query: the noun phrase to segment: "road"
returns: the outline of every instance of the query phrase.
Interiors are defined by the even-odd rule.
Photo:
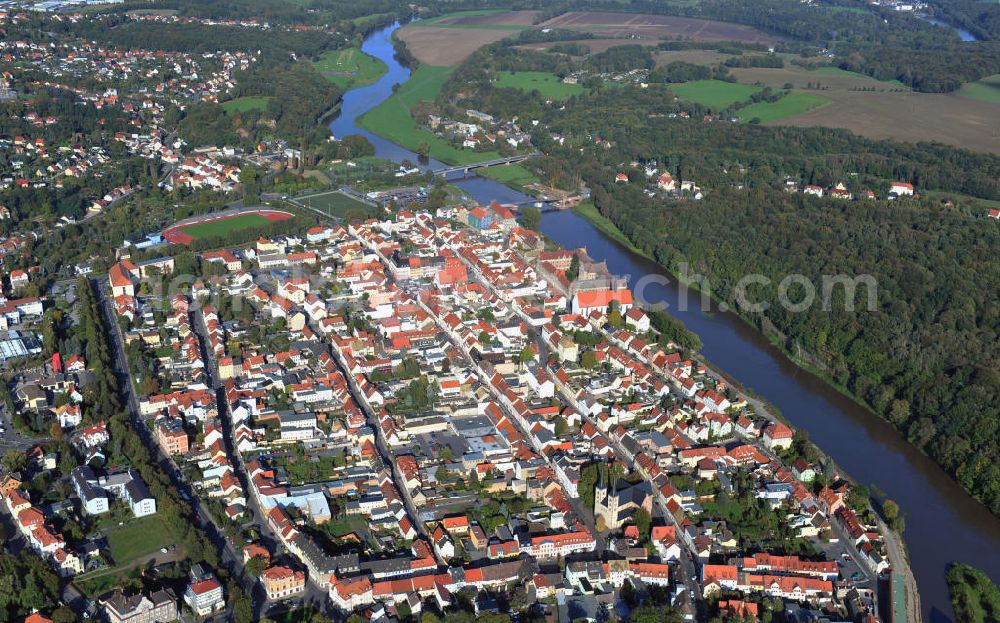
[[[265,512],[259,505],[253,491],[242,455],[237,448],[230,406],[225,394],[225,384],[218,379],[217,364],[214,354],[207,350],[208,339],[202,310],[199,308],[192,311],[192,325],[201,345],[203,360],[207,363],[206,370],[209,385],[216,393],[216,399],[224,434],[224,441],[227,453],[231,460],[237,477],[243,489],[247,504],[247,510],[251,513],[253,522],[261,535],[261,539],[268,550],[274,553],[280,552],[284,546],[267,522]],[[322,609],[326,602],[327,594],[311,583],[307,583],[305,593],[279,602],[268,602],[266,593],[259,582],[255,582],[254,600],[255,608],[255,618],[260,618],[263,614],[274,615],[277,610],[292,608],[314,602]]]
[[[258,595],[263,595],[263,589],[254,577],[245,571],[242,560],[242,554],[236,552],[224,533],[216,524],[189,483],[185,482],[180,471],[171,459],[163,454],[139,413],[138,399],[134,391],[128,364],[124,349],[124,338],[113,307],[113,301],[106,279],[93,279],[93,284],[99,296],[106,326],[112,334],[109,343],[114,358],[115,372],[121,388],[127,399],[130,421],[151,454],[160,466],[170,477],[178,491],[188,496],[198,524],[219,552],[220,567],[225,568],[233,579],[239,583],[246,594],[254,597],[255,616],[259,618],[264,602]]]

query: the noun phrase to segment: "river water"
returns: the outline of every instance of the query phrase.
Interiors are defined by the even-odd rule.
[[[995,581],[1000,581],[1000,521],[969,496],[937,466],[907,443],[890,425],[861,408],[813,375],[800,369],[751,327],[730,312],[704,311],[696,303],[685,311],[679,310],[680,292],[674,279],[666,277],[662,268],[616,243],[571,210],[544,214],[541,229],[549,237],[568,248],[585,247],[593,259],[606,261],[611,272],[630,276],[633,284],[645,275],[662,275],[664,283],[645,288],[644,298],[648,303],[662,302],[702,339],[705,358],[773,404],[793,424],[808,431],[810,438],[850,475],[863,484],[875,484],[899,505],[906,520],[905,536],[926,622],[938,623],[954,620],[944,574],[951,561],[965,562],[985,571]],[[394,58],[391,36],[398,24],[375,32],[363,43],[362,50],[386,63],[389,71],[374,84],[351,91],[344,96],[341,114],[329,124],[334,135],[363,134],[375,145],[377,157],[417,162],[415,153],[358,127],[355,119],[391,96],[393,85],[407,81],[411,72]],[[486,178],[473,177],[453,182],[480,203],[528,201],[532,198]],[[429,167],[442,166],[432,160]]]
[[[916,14],[917,17],[935,25],[951,29],[955,31],[958,34],[962,41],[967,42],[977,41],[977,38],[970,32],[964,29],[954,26],[951,24],[938,18],[928,16],[921,14]]]

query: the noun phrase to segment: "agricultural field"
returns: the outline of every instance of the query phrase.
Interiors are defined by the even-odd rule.
[[[534,71],[523,71],[519,72],[504,72],[499,75],[496,81],[496,85],[501,88],[513,88],[528,92],[537,90],[543,97],[555,100],[563,100],[583,92],[583,87],[578,84],[571,84],[563,83],[559,77],[550,73]]]
[[[412,150],[417,150],[422,143],[426,143],[430,149],[429,156],[444,162],[458,164],[467,164],[495,159],[501,157],[496,151],[480,152],[462,149],[435,135],[428,130],[417,126],[410,114],[411,108],[420,100],[434,100],[452,70],[448,67],[435,67],[427,65],[421,65],[407,82],[401,85],[395,93],[384,102],[364,115],[359,121],[360,125],[366,129]]]
[[[244,112],[251,110],[257,110],[266,111],[270,97],[249,96],[234,99],[222,103],[222,107],[227,113]]]
[[[502,9],[484,9],[452,13],[425,21],[422,25],[449,28],[496,29],[503,30],[522,30],[530,28],[538,12],[529,10],[509,11]]]
[[[537,11],[511,11],[487,9],[454,13],[427,20],[417,21],[398,30],[395,35],[406,43],[407,47],[421,63],[436,66],[455,66],[461,63],[480,47],[510,36],[530,27]]]
[[[844,128],[869,138],[902,140],[911,142],[935,141],[972,150],[1000,154],[1000,105],[955,94],[937,94],[898,92],[875,92],[824,90],[819,92],[823,98],[831,100],[830,104],[784,120],[779,123],[800,126],[818,126]]]
[[[801,114],[813,109],[829,104],[831,100],[821,96],[802,92],[793,92],[774,102],[758,102],[742,108],[738,112],[738,117],[742,120],[747,122],[757,119],[761,123],[774,122]]]
[[[626,45],[636,45],[655,46],[659,42],[655,40],[634,40],[623,38],[613,38],[605,39],[598,38],[594,39],[583,39],[571,41],[538,42],[519,45],[518,49],[524,49],[540,51],[546,51],[552,47],[561,43],[571,43],[580,44],[588,47],[591,53],[599,53],[611,48]]]
[[[733,55],[718,52],[714,50],[699,50],[695,49],[691,50],[664,51],[653,53],[657,68],[675,62],[684,62],[701,65],[717,65],[722,62],[731,57]]]
[[[314,196],[300,196],[295,199],[303,205],[320,210],[332,217],[350,220],[363,220],[370,217],[380,215],[381,209],[369,205],[338,191],[333,191],[319,194]]]
[[[491,29],[453,29],[429,26],[408,25],[396,31],[396,36],[406,43],[407,47],[421,63],[427,65],[452,67],[460,64],[482,46],[498,41],[510,35],[510,31]]]
[[[313,63],[314,67],[329,80],[342,89],[354,88],[374,83],[387,71],[386,65],[381,61],[363,52],[356,47],[330,51],[323,54],[319,60]]]
[[[1000,104],[1000,73],[972,83],[967,83],[959,90],[958,94],[964,97]]]
[[[164,231],[163,238],[174,244],[189,244],[194,240],[226,235],[230,232],[243,229],[265,227],[269,222],[293,218],[293,214],[281,211],[268,210],[220,217],[200,222],[172,226]]]
[[[783,88],[787,83],[798,89],[835,90],[875,90],[876,92],[909,91],[909,89],[897,81],[880,81],[863,74],[847,71],[834,67],[822,67],[814,70],[786,64],[785,68],[732,68],[729,73],[740,82],[750,84],[759,83],[777,89]]]
[[[751,85],[714,80],[701,80],[671,85],[670,89],[679,98],[718,110],[725,109],[737,102],[744,101],[762,89],[759,87]]]
[[[702,41],[738,41],[772,43],[779,39],[751,27],[724,22],[674,16],[602,12],[568,12],[542,23],[543,27],[577,30],[583,32],[589,32],[600,38],[623,38],[632,39],[627,43],[636,43],[644,39],[656,41],[666,37],[681,37]]]

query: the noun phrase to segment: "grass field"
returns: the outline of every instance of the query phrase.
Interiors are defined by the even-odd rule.
[[[104,530],[111,552],[117,566],[121,567],[129,564],[142,556],[157,552],[162,547],[173,544],[176,536],[172,527],[167,525],[159,515],[151,515],[146,517],[132,519],[121,527],[115,526]]]
[[[738,111],[739,118],[744,121],[750,121],[756,118],[762,123],[772,122],[798,115],[830,103],[831,99],[807,93],[795,92],[785,96],[776,102],[760,102],[744,107]]]
[[[762,89],[756,86],[715,80],[701,80],[673,85],[670,88],[679,98],[717,109],[725,109],[737,102],[743,101]]]
[[[225,219],[194,224],[180,228],[183,232],[196,239],[206,238],[223,235],[235,230],[253,227],[263,227],[270,223],[270,220],[258,214],[246,214]]]
[[[497,181],[511,187],[522,189],[527,185],[538,182],[538,178],[534,174],[518,164],[508,164],[506,165],[477,169],[477,174],[483,177]]]
[[[163,233],[164,239],[173,244],[189,244],[195,239],[208,238],[216,236],[222,236],[230,232],[242,229],[262,227],[274,221],[283,220],[294,217],[292,213],[276,210],[261,210],[261,211],[221,217],[211,220],[183,225],[174,225],[167,228]]]
[[[499,75],[495,85],[501,88],[514,88],[529,92],[536,90],[544,97],[555,100],[563,100],[583,92],[583,87],[578,84],[564,84],[559,77],[551,73],[534,71],[523,71],[521,72],[504,72]]]
[[[327,79],[343,89],[363,86],[376,82],[387,70],[386,65],[381,61],[363,52],[357,46],[340,50],[330,51],[323,54],[320,59],[313,64]]]
[[[984,101],[1000,104],[1000,73],[972,83],[966,83],[959,91],[959,95]]]
[[[227,113],[238,112],[244,112],[250,110],[266,110],[270,97],[250,96],[227,101],[222,103],[222,107]]]
[[[477,152],[456,147],[428,130],[418,127],[410,115],[410,110],[418,101],[435,99],[451,70],[447,67],[437,67],[421,65],[413,74],[409,81],[401,85],[395,93],[384,102],[364,115],[359,121],[360,125],[366,129],[412,150],[416,150],[422,142],[426,142],[430,148],[429,156],[444,162],[458,164],[467,164],[500,158],[498,152]]]
[[[313,197],[306,196],[295,198],[304,205],[319,209],[333,217],[340,218],[346,218],[350,215],[357,216],[362,219],[380,214],[379,208],[373,207],[340,192],[332,192]]]

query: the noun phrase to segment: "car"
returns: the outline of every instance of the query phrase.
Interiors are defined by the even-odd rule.
[[[160,550],[161,553],[167,553],[168,551],[167,547],[161,547]]]
[[[844,560],[848,561],[852,561],[852,557],[849,555],[845,553],[842,556]]]

